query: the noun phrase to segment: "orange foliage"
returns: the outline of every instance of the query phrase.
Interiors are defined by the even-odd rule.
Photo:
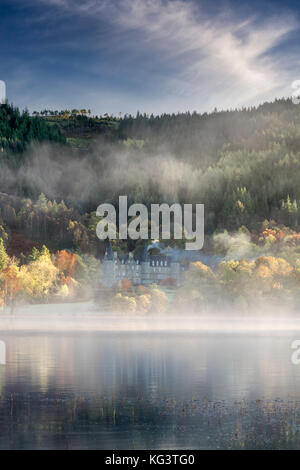
[[[273,238],[276,242],[279,242],[286,238],[288,234],[281,229],[276,228],[272,229],[268,228],[269,229],[265,229],[259,236],[258,242],[263,242],[267,239],[269,238]]]
[[[132,282],[130,280],[126,279],[122,279],[119,283],[119,287],[122,291],[126,291],[130,289],[132,286]]]
[[[160,284],[162,285],[171,286],[177,285],[176,284],[176,280],[172,277],[171,277],[161,280]]]
[[[300,233],[297,233],[295,232],[285,237],[285,241],[287,245],[291,246],[295,246],[300,244]]]
[[[71,276],[65,276],[65,274],[63,273],[61,273],[61,279],[60,277],[61,283],[62,285],[66,285],[68,286],[72,283],[73,279]]]
[[[276,242],[279,242],[284,241],[287,245],[294,246],[299,245],[300,243],[300,234],[285,227],[282,229],[277,228],[279,227],[275,227],[273,228],[268,228],[261,232],[261,233],[258,237],[258,242],[263,243],[268,239],[272,239]]]
[[[143,285],[138,285],[136,289],[137,293],[140,294],[149,294],[150,291],[149,288],[148,288]]]
[[[259,265],[256,271],[256,275],[260,278],[264,279],[271,278],[272,276],[271,270],[266,266],[262,264],[263,265]]]
[[[72,278],[74,274],[76,268],[77,260],[76,254],[69,252],[65,250],[61,250],[57,252],[57,253],[55,261],[55,265],[62,274],[62,282],[64,278],[65,279]],[[64,282],[62,283],[66,283],[68,282]]]
[[[271,276],[275,274],[278,275],[282,276],[286,276],[290,274],[293,270],[292,266],[285,260],[282,258],[276,258],[272,256],[266,256],[264,257],[259,257],[256,261],[257,272],[258,271],[263,267],[269,270]],[[269,275],[267,276],[262,276],[265,277],[270,277]]]
[[[17,293],[20,289],[21,288],[21,284],[19,270],[18,266],[17,266],[13,264],[3,270],[4,288],[6,301],[11,304],[11,308],[13,309],[13,307],[15,299]]]

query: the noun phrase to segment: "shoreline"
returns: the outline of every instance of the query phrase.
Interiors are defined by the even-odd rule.
[[[25,314],[13,315],[6,314],[0,316],[0,332],[37,332],[41,333],[46,332],[87,333],[100,332],[133,332],[150,333],[154,332],[169,333],[218,333],[222,334],[233,333],[269,333],[299,332],[300,339],[300,319],[290,318],[283,319],[273,318],[264,319],[251,317],[230,318],[226,317],[198,317],[176,316],[172,315],[166,316],[133,316],[109,315],[101,313],[95,314],[88,313],[84,315],[80,314],[23,315]]]
[[[58,332],[83,333],[104,332],[179,333],[238,333],[299,332],[300,339],[300,318],[297,314],[289,315],[282,311],[272,316],[265,314],[256,315],[252,313],[244,314],[224,312],[220,314],[209,313],[189,314],[184,312],[176,314],[172,313],[140,315],[123,315],[119,313],[100,311],[93,302],[42,304],[18,306],[12,315],[8,310],[0,312],[0,332]]]

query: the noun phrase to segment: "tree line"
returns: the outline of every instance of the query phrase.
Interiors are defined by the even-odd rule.
[[[45,141],[63,143],[67,142],[64,136],[60,131],[57,126],[50,126],[39,117],[31,117],[28,111],[26,110],[21,113],[19,109],[8,104],[4,104],[0,106],[0,151],[3,152],[7,150],[11,152],[18,153],[24,152],[30,142],[41,142]]]
[[[2,225],[6,233],[16,230],[28,238],[33,238],[56,248],[80,249],[87,252],[98,243],[91,234],[96,208],[103,201],[115,203],[120,194],[128,194],[129,203],[139,202],[149,206],[154,202],[205,203],[206,231],[209,235],[224,230],[234,231],[243,226],[252,232],[258,232],[264,220],[274,221],[298,231],[300,222],[300,188],[299,181],[300,159],[300,107],[284,99],[252,108],[228,111],[215,111],[209,114],[190,113],[164,114],[157,116],[138,113],[134,116],[125,115],[110,132],[108,141],[103,139],[87,149],[77,151],[65,145],[65,138],[59,126],[49,124],[45,119],[38,116],[32,117],[25,110],[22,114],[17,108],[7,105],[0,107],[0,138],[3,157],[0,161],[0,178],[1,190],[23,202],[1,201],[7,207],[1,210]],[[37,145],[32,152],[27,149],[32,142],[49,142],[53,146],[45,152]],[[80,120],[97,121],[84,115],[77,115],[78,126],[86,126]],[[7,165],[13,168],[15,179],[7,177]],[[49,186],[49,175],[58,174]],[[126,249],[135,249],[129,241]],[[43,164],[48,169],[42,174]],[[58,148],[54,144],[63,144]]]

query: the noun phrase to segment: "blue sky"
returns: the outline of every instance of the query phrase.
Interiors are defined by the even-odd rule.
[[[300,4],[294,1],[254,1],[142,0],[0,0],[0,79],[7,83],[7,99],[22,108],[27,107],[31,110],[46,108],[91,108],[94,114],[127,112],[134,113],[138,110],[150,113],[174,112],[188,110],[209,111],[216,107],[220,109],[247,106],[291,94],[291,82],[300,78]]]

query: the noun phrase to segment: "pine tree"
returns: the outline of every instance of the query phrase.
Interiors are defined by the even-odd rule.
[[[44,193],[41,193],[36,203],[36,208],[40,211],[47,211],[48,209],[48,201]]]
[[[36,261],[40,256],[40,253],[38,249],[35,247],[33,247],[32,252],[29,256],[28,259],[29,263],[30,262]]]
[[[41,249],[40,255],[41,257],[45,257],[50,259],[51,257],[51,255],[49,250],[44,244]]]

